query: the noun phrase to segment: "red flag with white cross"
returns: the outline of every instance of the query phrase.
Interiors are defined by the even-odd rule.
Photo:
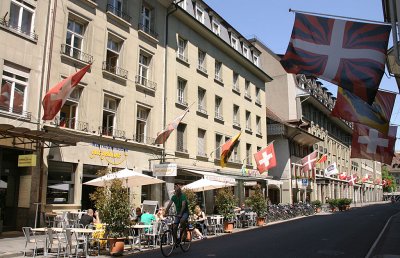
[[[364,125],[354,123],[353,134],[352,139],[351,158],[360,158],[378,161],[387,164],[391,164],[392,160],[394,156],[394,149],[396,137],[397,127],[393,126],[390,126],[388,135],[379,132],[375,129]]]
[[[89,69],[91,65],[89,64],[77,72],[58,83],[48,91],[43,99],[42,103],[44,111],[43,120],[52,120],[57,114],[61,109],[64,104],[76,85],[77,85]]]
[[[254,156],[257,166],[258,171],[261,173],[265,172],[267,170],[276,166],[276,160],[273,143],[271,143],[265,148],[254,154]]]
[[[311,170],[315,167],[317,161],[318,155],[317,151],[315,151],[310,154],[302,159],[301,162],[303,166],[302,169],[303,173],[305,173]]]

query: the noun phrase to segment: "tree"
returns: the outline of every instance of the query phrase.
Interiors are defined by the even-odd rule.
[[[397,187],[397,185],[394,176],[390,174],[387,166],[383,166],[382,169],[382,181],[384,180],[387,182],[385,186],[383,187],[383,191],[386,192],[392,192],[396,191]]]

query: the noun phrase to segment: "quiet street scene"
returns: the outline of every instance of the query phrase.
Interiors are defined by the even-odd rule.
[[[317,258],[332,257],[355,258],[400,258],[400,143],[397,130],[400,122],[400,0],[276,0],[0,0],[0,258],[25,257],[116,257],[159,258],[167,257],[274,258]]]

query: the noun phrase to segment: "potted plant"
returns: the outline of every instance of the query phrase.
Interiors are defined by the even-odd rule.
[[[314,200],[316,201],[312,201],[311,204],[312,204],[314,208],[316,213],[317,213],[321,212],[322,202],[319,200]]]
[[[352,199],[346,198],[344,200],[345,210],[349,210],[350,208],[350,204],[352,203]]]
[[[328,203],[330,207],[332,212],[336,211],[336,209],[338,206],[338,200],[336,199],[328,199],[327,202]]]
[[[339,211],[344,211],[345,209],[345,204],[346,200],[344,198],[341,198],[337,199],[337,206],[339,209]]]
[[[182,192],[186,195],[188,202],[189,215],[192,215],[194,213],[194,209],[197,203],[197,196],[195,192],[193,190],[189,189],[183,189]]]
[[[105,187],[97,187],[94,193],[90,194],[90,199],[94,201],[96,209],[100,211],[102,222],[106,225],[105,230],[105,237],[109,240],[110,252],[111,255],[121,255],[124,250],[124,241],[127,236],[127,228],[130,224],[129,216],[131,208],[129,200],[129,195],[128,188],[123,186],[123,181],[119,179],[113,179],[106,183]],[[98,172],[99,176],[109,172],[108,170],[103,170]]]
[[[235,206],[236,208],[237,200],[233,193],[231,188],[226,187],[226,188],[219,189],[215,198],[215,203],[217,210],[224,218],[224,231],[229,233],[233,231],[234,219],[235,215],[234,210]]]
[[[245,201],[247,205],[251,207],[253,211],[257,214],[257,225],[262,227],[265,223],[265,218],[267,211],[267,202],[265,198],[260,185],[256,185],[254,194],[251,196]]]

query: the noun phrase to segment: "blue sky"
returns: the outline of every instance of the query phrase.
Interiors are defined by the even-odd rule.
[[[250,38],[255,36],[259,39],[273,51],[278,54],[285,54],[290,37],[294,20],[294,12],[289,12],[289,8],[296,10],[349,17],[379,21],[383,21],[382,1],[378,0],[284,0],[250,0],[246,1],[240,0],[205,0],[207,4],[211,7],[230,24],[245,37]],[[383,78],[380,87],[382,89],[398,92],[397,84],[394,78],[388,77],[388,73]],[[395,105],[390,123],[400,125],[400,99],[397,95]],[[327,82],[321,81],[335,96],[337,91],[337,87]],[[400,141],[396,140],[396,151],[400,150]],[[389,47],[393,45],[390,40]]]

